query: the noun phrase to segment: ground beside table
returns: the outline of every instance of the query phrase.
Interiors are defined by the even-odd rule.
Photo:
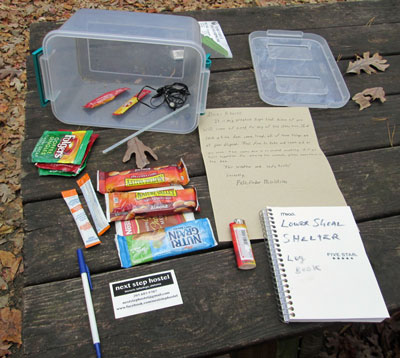
[[[389,310],[399,309],[400,286],[397,277],[400,264],[398,234],[400,228],[399,137],[395,132],[393,147],[389,143],[388,129],[399,125],[400,81],[400,8],[397,1],[369,1],[285,8],[254,8],[184,13],[200,20],[218,20],[233,52],[233,60],[213,60],[207,108],[265,106],[258,96],[248,45],[248,34],[253,31],[271,29],[290,29],[319,34],[326,38],[343,74],[351,58],[366,51],[383,55],[390,65],[388,71],[370,75],[346,75],[345,80],[352,95],[367,88],[380,86],[385,89],[387,101],[383,104],[373,102],[372,107],[360,112],[353,100],[341,109],[311,111],[320,144],[330,163],[340,187],[357,220],[366,248]],[[231,243],[222,243],[216,250],[121,270],[114,243],[114,228],[102,238],[103,244],[84,253],[93,274],[93,298],[104,357],[166,357],[215,355],[270,340],[298,335],[326,326],[322,324],[282,324],[279,320],[272,279],[268,267],[264,243],[259,241],[253,246],[257,263],[257,270],[245,272],[237,271]],[[49,107],[41,108],[35,86],[32,64],[29,59],[28,73],[29,85],[26,107],[26,134],[22,154],[22,188],[26,233],[24,245],[25,272],[23,337],[25,355],[29,357],[86,357],[94,354],[76,257],[76,249],[82,246],[81,239],[59,192],[76,187],[75,180],[55,177],[39,177],[29,158],[33,148],[43,131],[74,127],[64,125],[55,119]],[[184,305],[115,320],[108,286],[111,282],[171,269],[175,269]],[[150,147],[157,147],[158,161],[155,165],[172,164],[183,156],[194,184],[198,191],[202,210],[198,217],[209,217],[214,225],[205,170],[200,151],[198,135],[196,131],[187,135],[144,133],[140,139]],[[106,171],[131,167],[121,163],[124,147],[105,156],[100,151],[128,135],[126,130],[97,129],[100,137],[94,147],[85,171],[94,179],[97,168]],[[31,50],[40,47],[43,35],[60,24],[40,23],[31,28]]]

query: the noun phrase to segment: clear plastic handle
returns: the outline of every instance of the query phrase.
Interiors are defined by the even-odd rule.
[[[302,38],[304,35],[305,34],[301,31],[282,30],[267,30],[267,36],[272,37],[285,37]]]
[[[207,98],[209,82],[210,75],[210,71],[208,69],[202,72],[202,82],[200,90],[199,103],[199,112],[197,112],[201,114],[205,113],[206,107]]]

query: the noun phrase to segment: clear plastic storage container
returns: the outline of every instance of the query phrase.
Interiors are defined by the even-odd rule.
[[[189,133],[197,127],[199,115],[205,111],[209,77],[209,71],[206,67],[206,56],[201,44],[200,28],[196,20],[190,17],[117,11],[83,9],[78,11],[63,25],[57,30],[49,32],[43,40],[43,55],[39,58],[45,97],[51,102],[52,110],[57,119],[64,123],[82,125],[115,128],[140,129],[172,112],[165,103],[156,109],[151,109],[142,104],[137,104],[120,117],[111,114],[146,85],[157,88],[177,82],[186,84],[190,92],[186,103],[190,106],[150,130],[171,133]],[[107,92],[122,87],[127,87],[131,89],[116,97],[113,101],[93,109],[82,108],[86,103]]]
[[[279,106],[304,106],[318,108],[338,108],[343,106],[348,102],[350,95],[342,75],[332,54],[328,44],[324,38],[318,35],[299,31],[270,30],[252,32],[249,36],[249,44],[260,98],[266,103]]]

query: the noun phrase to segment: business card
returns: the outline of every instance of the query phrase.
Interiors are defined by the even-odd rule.
[[[143,276],[137,277],[121,281],[115,282],[109,284],[110,288],[115,318],[117,319],[129,316],[183,304],[181,295],[174,271],[170,270]]]

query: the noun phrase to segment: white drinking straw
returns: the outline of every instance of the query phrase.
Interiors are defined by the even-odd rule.
[[[102,151],[103,155],[109,152],[119,146],[131,139],[135,137],[149,129],[161,123],[177,114],[190,106],[187,104],[182,107],[178,109],[159,119],[145,127],[139,130],[133,134],[116,143]]]

